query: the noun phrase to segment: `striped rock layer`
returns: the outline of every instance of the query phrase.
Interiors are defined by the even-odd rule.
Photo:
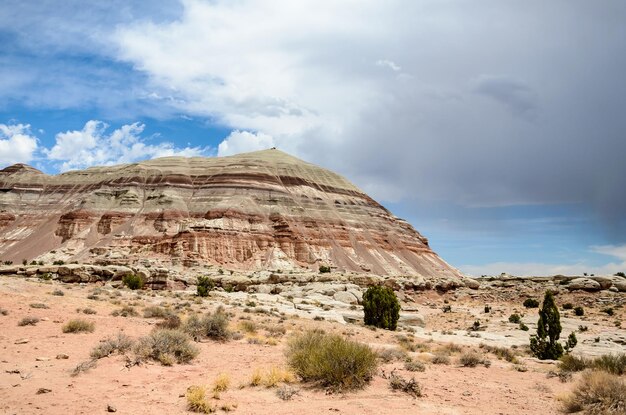
[[[129,262],[152,258],[186,264],[215,264],[231,269],[259,270],[316,269],[322,265],[341,271],[369,272],[384,275],[419,275],[425,277],[458,278],[461,274],[442,260],[428,245],[428,241],[407,222],[398,218],[362,191],[338,174],[300,160],[278,150],[272,149],[228,157],[212,158],[169,157],[118,166],[96,167],[54,175],[47,175],[29,166],[17,164],[0,171],[0,259],[14,261],[39,259],[90,262],[113,260]]]

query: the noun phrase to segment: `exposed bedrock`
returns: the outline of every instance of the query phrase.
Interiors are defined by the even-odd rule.
[[[334,271],[421,278],[435,286],[440,281],[462,281],[461,273],[446,263],[429,247],[427,239],[341,176],[276,150],[266,150],[220,158],[192,158],[170,157],[124,165],[92,168],[55,175],[47,175],[26,165],[15,165],[0,171],[0,260],[18,263],[35,259],[50,263],[55,260],[78,261],[82,263],[131,265],[148,258],[185,265],[215,265],[242,271],[265,270],[317,271],[321,265],[330,267]]]

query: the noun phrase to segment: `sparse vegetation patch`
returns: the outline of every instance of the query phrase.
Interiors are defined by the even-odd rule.
[[[377,361],[375,352],[368,345],[346,339],[341,336],[333,334],[328,334],[318,331],[308,331],[293,338],[289,343],[287,351],[288,364],[302,380],[316,382],[323,386],[339,390],[360,388],[370,381],[377,368]]]

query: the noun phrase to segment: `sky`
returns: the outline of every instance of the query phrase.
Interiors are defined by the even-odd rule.
[[[621,0],[584,1],[580,0],[480,0],[357,0],[219,0],[91,1],[3,0],[0,10],[0,167],[23,161],[51,174],[74,169],[174,155],[215,157],[274,147],[342,174],[428,238],[433,249],[454,266],[472,275],[509,273],[519,275],[613,273],[626,270],[626,24],[626,3]]]

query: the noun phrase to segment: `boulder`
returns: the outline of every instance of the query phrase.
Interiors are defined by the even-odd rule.
[[[346,291],[338,291],[333,295],[333,299],[337,301],[352,305],[354,304],[358,304],[358,300],[356,296],[350,292]]]
[[[478,289],[480,288],[480,284],[477,280],[470,278],[465,278],[464,277],[463,282],[467,288],[474,289]]]
[[[602,289],[600,283],[590,278],[576,278],[571,280],[569,284],[566,286],[568,290],[572,291],[577,290],[582,290],[591,292],[598,291]]]

